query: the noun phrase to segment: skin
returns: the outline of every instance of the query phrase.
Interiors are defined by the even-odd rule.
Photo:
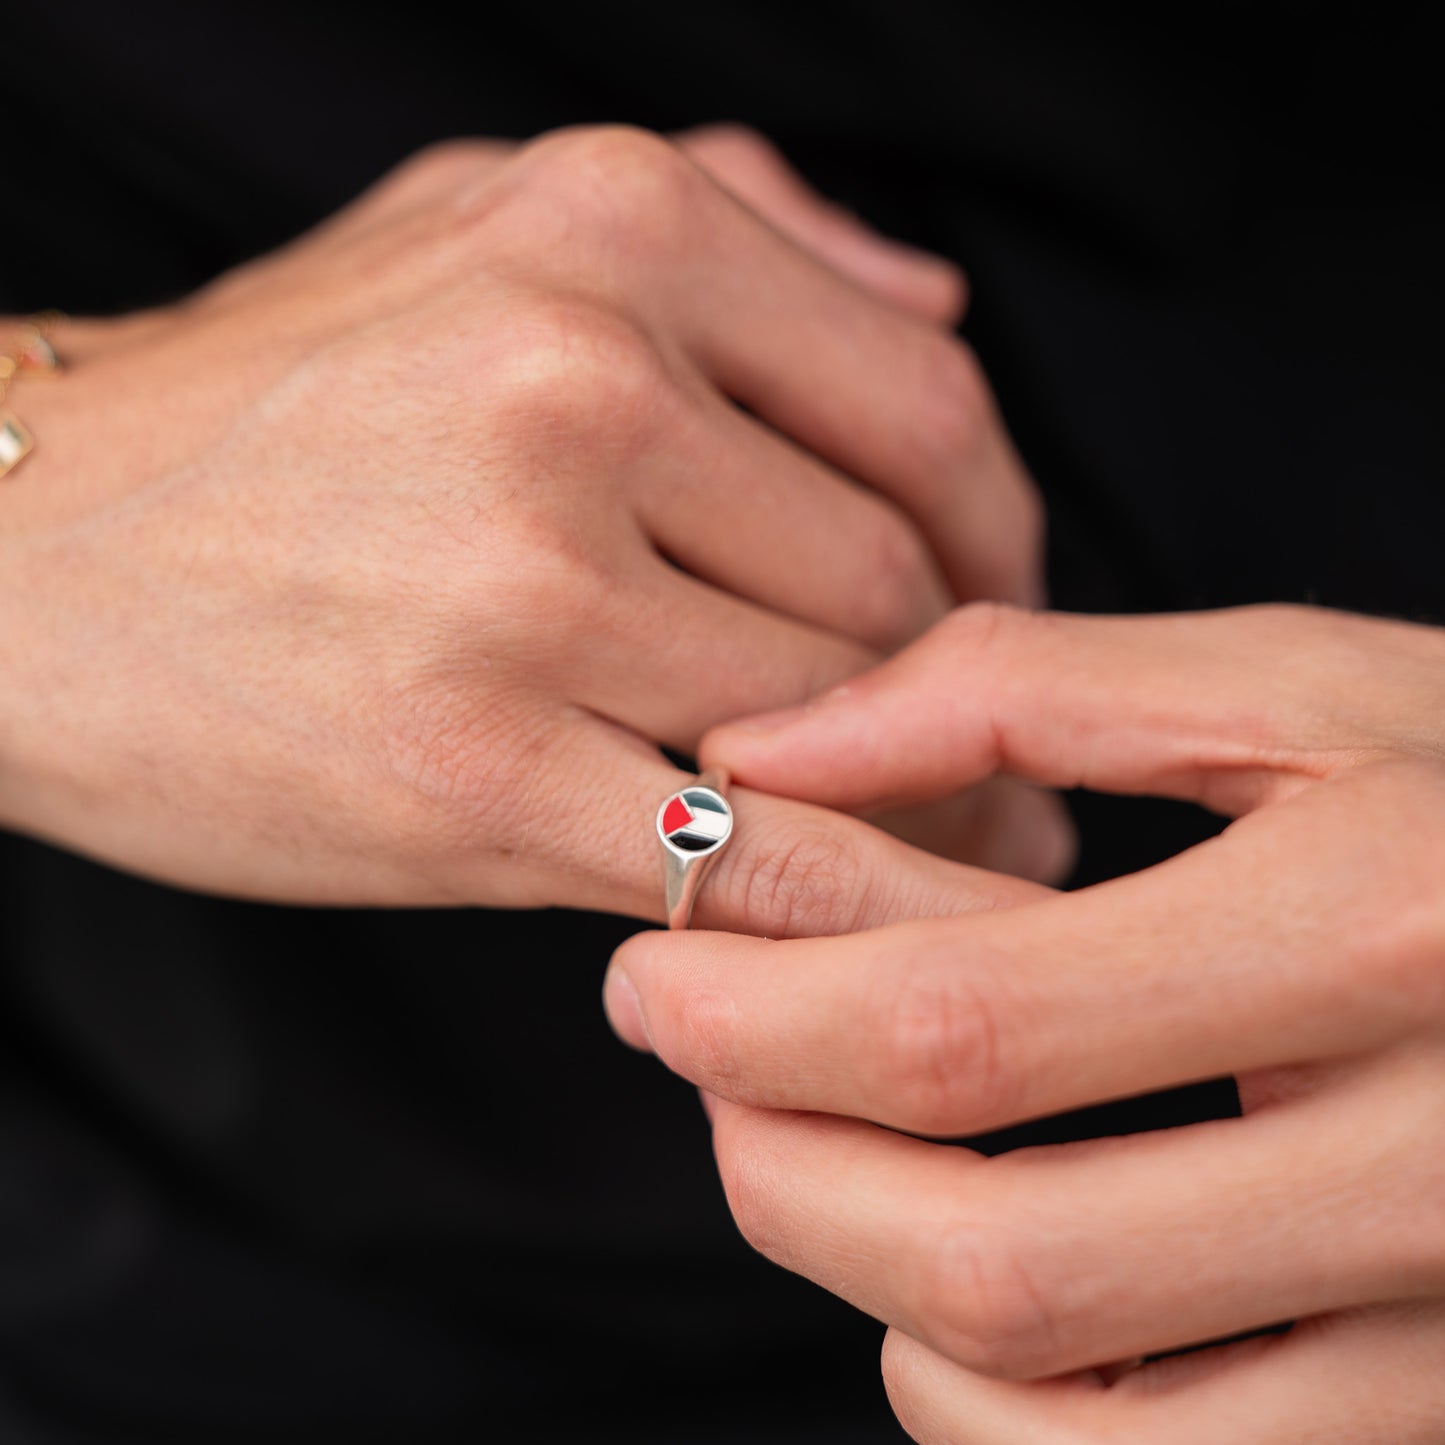
[[[68,370],[58,380],[17,380],[8,401],[39,442],[0,494],[0,824],[183,887],[292,902],[596,907],[657,919],[662,907],[652,812],[683,779],[657,746],[693,753],[704,730],[730,716],[797,701],[868,666],[919,633],[959,596],[1037,597],[1041,524],[1037,495],[1003,431],[977,363],[950,331],[965,296],[950,265],[887,241],[813,194],[759,138],[730,128],[669,140],[621,127],[559,132],[525,145],[458,141],[422,154],[311,234],[173,306],[109,322],[71,321],[53,334]],[[728,851],[699,919],[763,932],[834,931],[899,914],[916,899],[849,904],[776,867],[776,838],[809,839],[818,859],[852,851],[865,869],[897,877],[904,846],[821,809],[742,795],[753,843]],[[1017,787],[915,814],[899,831],[1009,871],[1042,875],[1060,866],[1069,845],[1060,816]],[[916,857],[942,898],[996,886]]]
[[[1445,630],[1298,607],[1148,618],[1082,618],[982,606],[960,609],[900,656],[805,708],[716,730],[702,751],[754,785],[840,807],[936,797],[1002,771],[1044,785],[1188,798],[1234,817],[1223,835],[1149,870],[1066,895],[1039,888],[1014,905],[828,939],[773,942],[715,934],[641,935],[616,955],[605,991],[614,1027],[712,1095],[717,1160],[740,1229],[762,1252],[889,1323],[884,1378],[899,1417],[921,1445],[1197,1445],[1226,1440],[1272,1445],[1426,1445],[1445,1436],[1445,754]],[[984,1158],[927,1136],[960,1136],[1099,1102],[1232,1073],[1239,1079],[1244,1118]],[[1293,1320],[1288,1332],[1142,1365],[1141,1358]]]

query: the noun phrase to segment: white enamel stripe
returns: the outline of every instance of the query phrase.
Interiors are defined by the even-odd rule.
[[[682,830],[692,835],[715,841],[726,837],[731,830],[732,820],[729,811],[719,806],[717,800],[711,795],[699,795],[698,790],[685,790],[681,796],[693,817]]]

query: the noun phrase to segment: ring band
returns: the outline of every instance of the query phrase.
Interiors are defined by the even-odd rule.
[[[726,797],[729,776],[719,768],[700,773],[696,781],[665,799],[658,809],[655,828],[663,850],[664,887],[668,928],[687,929],[690,923],[693,906],[699,888],[716,857],[729,840],[733,827],[733,814]]]

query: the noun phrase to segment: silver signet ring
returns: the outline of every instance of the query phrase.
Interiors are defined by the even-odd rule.
[[[700,774],[696,781],[665,799],[657,811],[656,830],[662,847],[667,924],[670,929],[688,928],[697,891],[715,859],[731,837],[734,816],[726,797],[728,777],[722,769],[713,769]]]

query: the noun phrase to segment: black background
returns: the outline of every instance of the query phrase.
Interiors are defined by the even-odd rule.
[[[8,8],[0,308],[107,312],[170,298],[315,222],[421,144],[456,133],[525,136],[562,123],[621,119],[663,129],[736,118],[767,132],[817,185],[887,229],[963,261],[975,288],[968,328],[1052,510],[1051,588],[1061,607],[1140,611],[1286,599],[1445,620],[1439,182],[1440,90],[1422,4],[1340,13],[1304,3],[1175,8],[1037,3],[631,4],[616,7],[209,3],[25,0]],[[875,1372],[879,1328],[749,1255],[726,1217],[693,1093],[610,1039],[595,995],[621,922],[564,915],[307,913],[180,896],[15,839],[0,840],[0,1439],[54,1441],[846,1440],[895,1439]],[[1184,807],[1079,797],[1084,882],[1164,857],[1216,825]],[[1028,1134],[1180,1121],[1231,1105],[1222,1086]]]

